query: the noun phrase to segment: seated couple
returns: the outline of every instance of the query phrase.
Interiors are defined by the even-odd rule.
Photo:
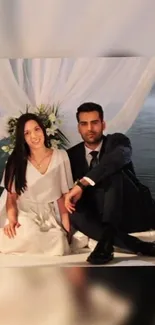
[[[148,189],[137,180],[131,159],[132,153],[131,143],[125,135],[118,133],[105,136],[103,132],[105,128],[104,114],[101,106],[94,103],[84,103],[77,110],[78,129],[84,141],[66,151],[51,148],[43,124],[37,116],[29,113],[21,115],[17,122],[15,147],[7,162],[3,179],[6,196],[6,203],[1,215],[5,220],[4,228],[0,230],[0,253],[39,253],[50,254],[51,256],[69,254],[72,229],[78,230],[98,242],[94,250],[88,257],[87,262],[94,264],[103,264],[113,259],[114,245],[134,253],[149,256],[155,256],[155,243],[144,242],[128,233],[155,229],[155,215],[154,202]],[[72,181],[77,181],[76,186]]]

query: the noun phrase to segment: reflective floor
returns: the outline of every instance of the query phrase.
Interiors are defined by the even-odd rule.
[[[102,324],[111,325],[115,324],[117,325],[140,324],[151,325],[155,324],[155,268],[151,267],[115,268],[116,267],[97,268],[67,267],[63,268],[57,267],[31,267],[27,268],[0,268],[0,325],[61,325],[93,324],[98,325]]]

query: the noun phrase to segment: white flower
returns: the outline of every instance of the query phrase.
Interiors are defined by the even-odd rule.
[[[51,129],[49,128],[47,128],[46,131],[47,136],[50,136],[51,134]]]
[[[13,151],[13,149],[11,149],[8,151],[9,155],[11,155]]]
[[[1,148],[4,152],[8,153],[10,149],[9,146],[2,146],[2,148]]]
[[[58,126],[56,125],[52,125],[51,128],[47,128],[46,131],[46,133],[48,136],[53,135],[54,136],[57,132]]]
[[[56,117],[54,113],[52,113],[49,115],[49,119],[51,122],[55,122],[56,121]]]
[[[51,146],[54,148],[58,148],[59,143],[60,145],[60,140],[58,140],[52,139],[51,142]]]
[[[61,125],[62,123],[63,122],[59,119],[56,120],[58,121],[56,121],[58,125]]]
[[[15,145],[14,143],[11,143],[9,146],[10,149],[14,149]]]
[[[39,113],[43,113],[45,109],[44,105],[42,104],[38,107]]]
[[[52,124],[52,128],[51,126],[53,132],[56,133],[56,132],[58,128],[58,127],[55,123],[53,126]]]

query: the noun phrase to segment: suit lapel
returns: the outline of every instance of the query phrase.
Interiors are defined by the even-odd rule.
[[[104,154],[106,150],[106,146],[107,138],[104,134],[103,137],[103,141],[99,156],[99,161],[103,155]]]
[[[89,167],[88,166],[87,161],[85,157],[85,151],[84,142],[82,142],[80,147],[79,150],[80,148],[79,153],[79,159],[78,163],[79,167],[79,171],[80,169],[81,171],[84,176],[87,172]]]

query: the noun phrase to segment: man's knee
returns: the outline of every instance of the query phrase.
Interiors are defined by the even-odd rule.
[[[113,175],[109,178],[105,184],[104,190],[105,192],[105,197],[110,195],[118,197],[121,195],[122,197],[123,189],[123,176],[122,172],[120,172],[118,173]]]
[[[122,186],[123,184],[123,180],[124,176],[122,171],[121,171],[117,173],[112,175],[110,181],[111,179],[111,183],[114,187],[114,185],[117,186]]]

